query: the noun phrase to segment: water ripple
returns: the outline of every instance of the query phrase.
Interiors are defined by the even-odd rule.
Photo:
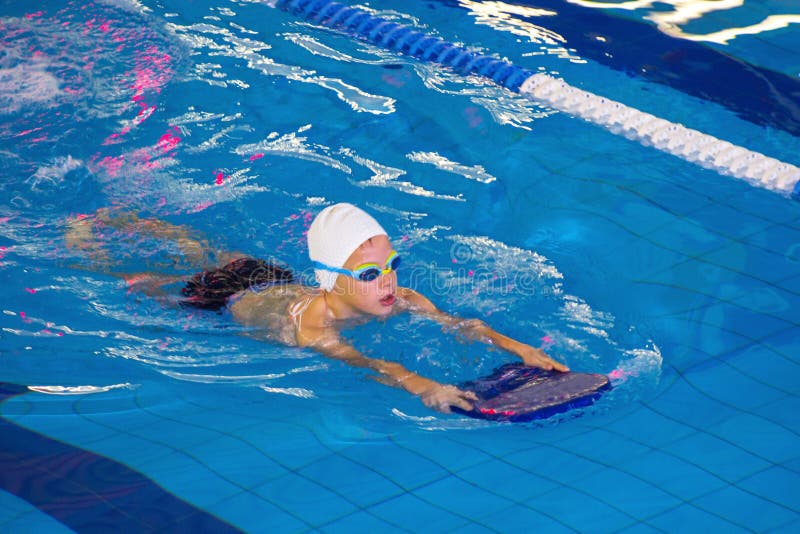
[[[496,181],[495,177],[485,171],[483,167],[479,165],[470,166],[459,164],[448,159],[435,152],[412,152],[406,155],[409,160],[420,163],[430,164],[441,170],[460,175],[468,179],[474,180],[483,183],[490,183]]]
[[[266,154],[291,157],[323,164],[347,174],[352,174],[351,168],[340,161],[328,155],[330,149],[323,145],[308,143],[308,137],[297,135],[310,129],[312,125],[306,125],[293,132],[282,135],[276,132],[271,132],[265,140],[255,143],[242,145],[234,149],[234,152],[240,155],[260,158]]]
[[[261,53],[272,48],[269,44],[253,39],[237,36],[228,29],[203,23],[186,26],[170,25],[173,31],[184,39],[192,48],[209,50],[209,56],[225,56],[245,60],[249,68],[259,71],[268,76],[279,76],[290,80],[313,84],[334,92],[338,98],[346,103],[355,111],[376,114],[387,114],[395,111],[395,99],[369,93],[341,79],[318,75],[313,71],[304,69],[299,66],[280,63]],[[213,85],[223,85],[226,72],[213,68],[202,68],[196,71],[197,78]],[[225,43],[216,42],[213,37],[221,38]],[[210,71],[211,77],[206,76]]]

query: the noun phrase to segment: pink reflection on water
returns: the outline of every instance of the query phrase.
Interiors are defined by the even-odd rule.
[[[163,152],[167,152],[173,149],[177,146],[181,139],[171,131],[168,131],[162,135],[157,144],[158,149]],[[173,131],[177,131],[177,128],[173,128]]]
[[[463,114],[467,121],[469,128],[475,128],[483,124],[483,119],[480,115],[480,111],[478,107],[470,106],[465,108]]]
[[[114,156],[116,157],[107,156],[103,158],[97,162],[97,166],[104,169],[107,174],[112,177],[117,177],[119,174],[120,169],[121,169],[125,162],[124,156]]]

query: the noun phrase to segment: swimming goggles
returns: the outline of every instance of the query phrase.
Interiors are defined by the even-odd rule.
[[[333,272],[346,275],[364,282],[369,282],[375,280],[380,276],[397,270],[401,262],[401,258],[396,251],[392,251],[385,262],[385,267],[381,268],[377,263],[368,263],[360,265],[354,270],[332,267],[319,262],[313,262],[314,268]]]

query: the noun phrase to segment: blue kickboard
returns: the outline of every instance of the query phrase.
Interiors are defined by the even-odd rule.
[[[517,363],[502,365],[489,376],[461,384],[460,389],[474,392],[479,400],[475,402],[470,412],[453,406],[452,411],[476,418],[501,421],[522,422],[546,418],[556,414],[592,404],[607,390],[611,388],[609,379],[606,375],[570,372],[547,371]]]

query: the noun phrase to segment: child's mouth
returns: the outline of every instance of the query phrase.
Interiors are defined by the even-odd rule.
[[[389,306],[393,305],[396,299],[394,295],[391,294],[379,300],[383,306]]]

